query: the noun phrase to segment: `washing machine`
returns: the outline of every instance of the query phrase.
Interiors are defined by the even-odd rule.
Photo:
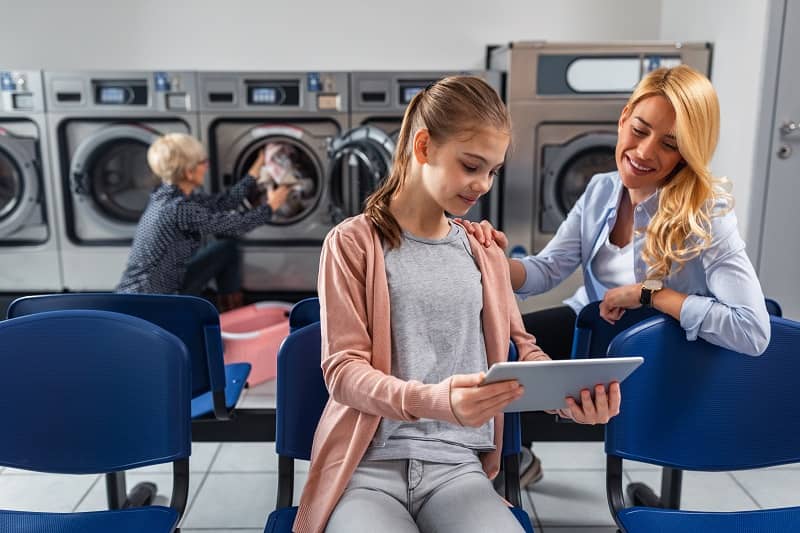
[[[356,205],[348,203],[359,185],[341,181],[348,176],[332,176],[333,162],[348,159],[343,155],[346,151],[356,157],[352,141],[344,138],[349,131],[348,74],[344,72],[199,72],[198,76],[200,104],[200,123],[209,151],[212,191],[223,191],[244,177],[262,149],[271,143],[283,146],[297,181],[286,203],[276,212],[268,223],[252,230],[240,238],[243,260],[243,288],[250,292],[291,293],[315,291],[321,246],[327,233],[341,220],[360,211]],[[250,200],[257,203],[264,200],[263,193]],[[360,187],[366,191],[370,187],[365,184]]]
[[[49,163],[43,88],[41,72],[35,70],[13,71],[0,69],[0,292],[33,292],[61,291],[63,286],[58,251],[58,242],[54,216],[52,182]]]
[[[61,255],[65,288],[72,291],[112,290],[120,280],[139,218],[146,207],[150,192],[161,183],[148,167],[146,154],[150,144],[163,134],[177,132],[198,135],[196,76],[194,72],[143,72],[139,71],[83,72],[44,71],[44,77],[50,136],[61,227]]]
[[[406,107],[414,96],[431,84],[442,78],[453,75],[474,75],[484,79],[502,95],[500,72],[484,71],[432,71],[398,72],[368,71],[351,73],[350,119],[352,131],[351,135],[362,139],[363,153],[370,153],[370,158],[349,156],[339,162],[343,173],[348,173],[352,176],[365,176],[364,178],[349,180],[355,183],[370,183],[369,175],[387,176],[391,163],[392,157]],[[480,202],[464,217],[471,220],[489,220],[499,228],[501,223],[499,213],[503,184],[502,170],[490,192],[482,197]],[[360,198],[356,194],[354,200]]]
[[[514,126],[514,152],[506,167],[502,205],[503,226],[510,243],[509,250],[520,255],[539,252],[550,240],[594,174],[615,170],[615,150],[619,115],[633,89],[644,74],[657,68],[686,64],[707,75],[710,71],[712,46],[708,43],[615,43],[579,44],[536,42],[515,42],[489,51],[489,67],[503,73],[503,83]],[[583,283],[578,271],[553,291],[531,299],[525,311],[557,305]]]

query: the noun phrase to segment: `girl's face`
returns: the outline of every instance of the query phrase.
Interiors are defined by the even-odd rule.
[[[682,158],[678,150],[674,129],[675,125],[675,110],[664,96],[651,96],[640,101],[631,109],[625,107],[619,120],[619,133],[615,154],[617,167],[623,184],[629,189],[640,190],[646,193],[655,191],[672,172]]]
[[[495,178],[503,164],[511,138],[505,133],[492,128],[482,128],[467,138],[461,139],[452,139],[440,144],[433,142],[425,130],[420,131],[415,138],[415,156],[422,165],[422,185],[434,201],[445,211],[455,216],[464,216],[492,186]],[[417,145],[420,135],[427,141],[422,148]]]

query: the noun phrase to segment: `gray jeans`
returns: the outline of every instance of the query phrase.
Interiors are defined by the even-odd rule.
[[[412,533],[520,532],[524,531],[506,504],[497,494],[477,459],[466,464],[446,464],[412,460],[361,461],[327,523],[326,533],[373,533],[377,531]]]

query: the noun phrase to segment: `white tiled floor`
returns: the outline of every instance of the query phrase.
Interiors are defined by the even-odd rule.
[[[262,531],[276,498],[277,460],[273,444],[227,443],[198,443],[193,446],[190,481],[190,497],[182,529],[183,533],[254,533]],[[543,461],[544,479],[523,496],[523,505],[533,519],[537,532],[554,533],[614,533],[616,529],[609,512],[605,494],[605,457],[602,443],[537,443],[534,449]],[[732,510],[800,505],[800,465],[794,468],[784,467],[736,473],[685,473],[681,506],[687,509]],[[75,510],[103,509],[105,504],[105,484],[102,476],[70,476],[38,474],[0,468],[0,508],[65,512]],[[127,479],[129,488],[139,481],[149,480],[158,484],[160,494],[170,495],[171,478],[166,467],[153,467],[129,473]],[[658,489],[661,471],[648,465],[626,462],[625,471],[628,480],[644,481]],[[246,391],[243,404],[249,406],[274,405],[274,388],[268,385]],[[305,480],[308,463],[298,463],[296,470],[296,499]]]

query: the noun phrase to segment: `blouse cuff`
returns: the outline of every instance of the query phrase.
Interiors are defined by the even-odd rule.
[[[683,302],[680,313],[680,322],[681,326],[686,332],[686,336],[687,340],[692,341],[696,340],[704,319],[711,308],[714,302],[713,298],[696,295],[689,295]]]

